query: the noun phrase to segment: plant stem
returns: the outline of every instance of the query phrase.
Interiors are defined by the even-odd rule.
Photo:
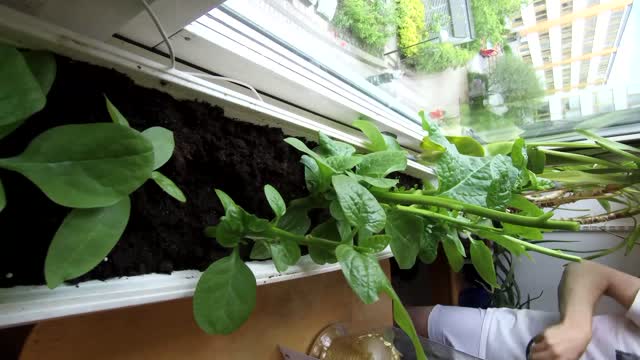
[[[326,207],[328,202],[324,199],[320,198],[316,196],[311,195],[306,197],[295,199],[290,202],[288,207],[314,208],[319,208]]]
[[[409,204],[411,205],[416,204],[440,207],[461,211],[500,221],[501,222],[530,227],[549,229],[554,229],[572,231],[579,231],[579,223],[568,221],[548,220],[543,217],[530,217],[507,213],[490,209],[475,205],[460,202],[456,200],[443,198],[435,196],[407,194],[379,191],[374,191],[372,193],[377,199],[386,202]]]
[[[548,256],[554,257],[562,259],[577,262],[581,262],[582,258],[550,249],[534,244],[506,235],[502,236],[508,240],[512,242],[522,246],[532,251],[538,252]]]
[[[273,226],[267,230],[253,235],[248,235],[245,237],[252,239],[285,239],[290,240],[302,245],[312,245],[334,248],[335,248],[343,243],[331,240],[317,237],[310,235],[303,235],[295,234]],[[205,236],[212,238],[215,238],[216,230],[216,226],[209,226],[205,228]],[[358,246],[352,246],[359,251],[369,251],[371,250]]]
[[[285,239],[293,241],[299,244],[306,245],[313,245],[325,247],[329,247],[333,249],[342,244],[341,242],[326,239],[317,237],[310,235],[303,235],[295,234],[276,227],[272,227],[267,230],[259,234],[261,238],[268,237],[266,238]],[[353,246],[356,250],[363,251],[369,251],[368,249],[361,247],[357,246]]]
[[[500,230],[495,228],[468,222],[445,215],[434,212],[427,210],[400,205],[397,205],[396,208],[400,211],[406,212],[442,220],[462,226],[467,228],[487,230],[488,231],[495,231]]]
[[[552,150],[544,149],[539,149],[544,153],[566,159],[570,160],[584,163],[589,164],[598,164],[618,169],[628,169],[628,168],[619,164],[605,160],[589,156],[579,154],[569,153]]]
[[[622,218],[632,217],[640,213],[640,208],[629,208],[604,214],[586,217],[582,217],[573,219],[565,219],[568,220],[575,221],[580,224],[593,224],[606,222]]]
[[[624,188],[624,186],[612,184],[583,191],[574,191],[566,189],[551,191],[548,193],[541,196],[533,196],[528,194],[524,195],[527,199],[533,202],[538,206],[542,208],[552,207],[563,204],[570,203],[585,199],[606,198],[616,195],[614,193]]]
[[[401,211],[407,212],[430,217],[454,223],[463,227],[473,229],[478,229],[488,231],[495,233],[500,229],[476,224],[470,223],[454,218],[441,214],[430,211],[401,205],[397,205],[396,208]],[[563,252],[547,248],[534,244],[507,235],[499,234],[495,234],[500,236],[501,235],[503,239],[518,244],[532,251],[535,251],[550,256],[572,261],[581,261],[580,257],[575,256],[563,253]]]
[[[527,144],[527,146],[540,147],[553,147],[574,148],[601,148],[597,144],[593,144],[574,142],[532,142]]]

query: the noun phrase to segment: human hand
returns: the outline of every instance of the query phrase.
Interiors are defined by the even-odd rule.
[[[566,322],[562,322],[548,328],[541,334],[536,337],[530,353],[529,360],[577,360],[585,351],[591,339],[592,334],[590,323],[580,324],[574,324]]]

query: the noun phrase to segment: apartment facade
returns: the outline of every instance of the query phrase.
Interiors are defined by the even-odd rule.
[[[544,85],[547,95],[548,108],[544,106],[539,115],[539,120],[568,120],[606,111],[619,110],[621,106],[628,106],[629,89],[619,85],[611,86],[608,81],[634,0],[538,0],[521,8],[521,13],[512,19],[513,39],[511,43],[512,48],[524,61],[532,64]]]

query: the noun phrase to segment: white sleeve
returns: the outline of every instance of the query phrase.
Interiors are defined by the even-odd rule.
[[[634,301],[626,314],[627,319],[628,318],[639,327],[640,327],[640,291],[638,291],[635,297]]]

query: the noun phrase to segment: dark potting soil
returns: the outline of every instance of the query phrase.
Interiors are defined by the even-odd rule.
[[[179,101],[160,91],[137,86],[128,77],[113,70],[58,57],[56,80],[48,96],[46,108],[32,117],[14,133],[0,142],[0,158],[20,154],[33,137],[54,126],[77,123],[110,122],[103,95],[107,95],[133,127],[141,131],[151,126],[162,126],[173,131],[176,145],[172,158],[160,170],[180,187],[187,197],[187,203],[182,204],[165,194],[152,180],[131,195],[132,205],[130,220],[123,236],[105,260],[90,272],[74,281],[138,275],[152,272],[169,273],[175,270],[193,269],[204,270],[212,261],[228,254],[229,250],[221,247],[212,239],[204,237],[203,228],[216,224],[223,210],[214,192],[216,188],[223,190],[246,210],[263,218],[272,218],[272,213],[263,194],[264,184],[270,184],[279,190],[287,202],[306,195],[303,168],[299,161],[300,153],[284,142],[285,135],[280,129],[244,123],[225,117],[223,109],[201,102],[186,100]],[[69,210],[52,202],[34,185],[19,174],[0,169],[0,177],[7,194],[7,206],[0,214],[1,239],[0,244],[0,287],[44,283],[44,261],[50,241]],[[402,183],[413,184],[416,180],[402,175]]]
[[[30,118],[25,125],[0,143],[0,156],[11,156],[20,153],[34,136],[56,125],[110,121],[105,105],[104,94],[115,104],[135,129],[142,130],[154,126],[162,126],[173,131],[176,145],[172,158],[161,170],[182,189],[188,200],[184,205],[168,196],[151,180],[131,195],[132,207],[130,221],[123,236],[104,262],[79,280],[98,279],[155,272],[165,273],[183,269],[204,269],[214,260],[227,254],[228,250],[218,246],[214,240],[203,236],[204,226],[216,224],[223,211],[214,191],[215,187],[221,189],[249,212],[269,219],[272,215],[263,193],[263,185],[271,184],[278,189],[286,201],[306,195],[303,170],[297,151],[282,141],[286,137],[280,129],[234,121],[224,116],[223,109],[194,101],[178,101],[162,92],[137,86],[127,77],[115,71],[59,57],[57,77],[44,110]],[[43,266],[47,250],[54,233],[69,210],[53,203],[34,185],[19,174],[1,170],[0,176],[7,192],[7,207],[0,215],[0,225],[3,240],[0,244],[0,287],[44,283]]]

